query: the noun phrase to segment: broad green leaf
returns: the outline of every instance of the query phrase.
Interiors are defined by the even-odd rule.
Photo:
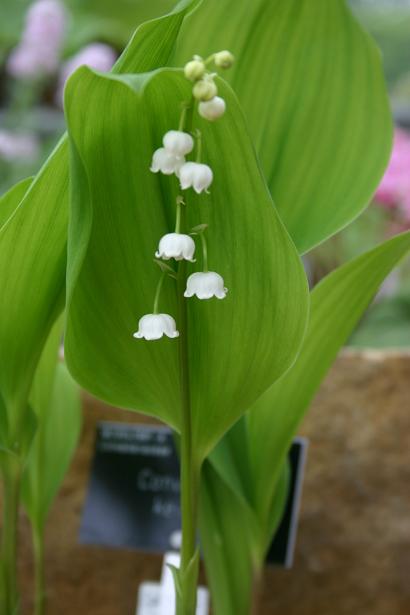
[[[312,291],[310,321],[301,352],[293,367],[262,396],[232,430],[225,435],[204,466],[200,522],[201,536],[206,566],[216,615],[249,615],[252,589],[248,579],[261,567],[282,513],[287,491],[286,469],[283,465],[292,439],[313,397],[337,353],[361,317],[382,281],[410,249],[410,232],[396,237],[348,263],[328,276]],[[249,492],[249,483],[254,488]]]
[[[29,402],[39,420],[41,419],[43,412],[47,414],[50,403],[54,386],[55,373],[57,366],[59,349],[62,342],[63,334],[64,317],[62,314],[54,323],[42,352],[40,359],[37,365],[35,376],[33,380],[30,395]]]
[[[18,183],[14,186],[6,193],[1,197],[0,202],[0,229],[7,221],[15,210],[18,205],[32,182],[32,178],[27,178]]]
[[[270,544],[282,518],[288,493],[289,479],[289,465],[286,459],[282,469],[269,516],[269,534],[264,532],[264,526],[258,518],[254,505],[254,495],[252,470],[248,453],[249,442],[245,419],[241,419],[224,437],[211,454],[204,465],[201,481],[200,516],[200,532],[208,580],[212,594],[213,612],[217,615],[250,615],[254,588],[262,571],[267,546],[266,541]]]
[[[78,441],[82,419],[79,389],[63,364],[58,361],[58,348],[61,341],[62,323],[61,317],[54,326],[43,352],[35,376],[30,400],[37,419],[37,429],[27,462],[22,481],[22,500],[31,522],[39,531],[43,529],[49,509],[65,474]]]
[[[217,615],[249,615],[252,594],[254,545],[255,538],[252,530],[254,526],[253,512],[241,497],[230,486],[209,462],[205,462],[201,480],[200,517],[199,525],[202,549],[206,568],[207,578],[211,591],[213,612]]]
[[[205,56],[221,49],[229,49],[235,54],[236,64],[226,74],[244,108],[256,149],[276,205],[286,226],[300,251],[305,251],[346,225],[367,205],[387,163],[391,145],[391,121],[379,52],[372,40],[360,27],[342,0],[210,0],[206,0],[184,23],[174,63],[180,66],[195,53]]]
[[[137,25],[147,20],[163,15],[171,10],[175,4],[175,0],[129,0],[72,0],[68,0],[67,4],[72,16],[72,26],[69,31],[68,42],[70,48],[74,45],[83,44],[88,41],[103,40],[120,48],[124,46]]]
[[[22,197],[23,189],[16,188],[6,195],[7,218],[0,231],[0,389],[8,415],[8,433],[4,436],[12,443],[21,431],[27,406],[26,402],[35,370],[44,344],[53,322],[63,307],[66,269],[66,246],[68,211],[68,154],[66,137],[64,137]],[[128,46],[114,68],[114,72],[141,72],[151,70],[166,63],[173,49],[174,43],[185,14],[196,3],[187,0],[180,3],[172,14],[144,24],[137,30]]]
[[[66,220],[63,224],[59,198],[66,187],[54,173],[62,163],[60,154],[52,170],[48,164],[30,186],[21,183],[3,197],[9,201],[7,207],[10,213],[0,230],[0,286],[2,290],[0,297],[0,388],[8,413],[9,432],[6,436],[11,443],[18,440],[24,425],[27,408],[27,400],[34,372],[50,327],[63,306],[66,233]],[[40,184],[42,189],[36,193],[36,188]]]
[[[70,232],[66,352],[69,368],[80,383],[96,395],[113,404],[155,415],[180,430],[179,340],[162,339],[153,343],[132,339],[141,315],[151,312],[159,271],[152,259],[160,238],[173,229],[178,185],[176,178],[155,175],[149,171],[153,151],[161,144],[163,133],[178,125],[181,101],[190,99],[192,87],[179,70],[165,69],[139,78],[102,76],[82,67],[68,82],[65,101],[71,147],[72,169],[72,228]],[[296,251],[277,214],[256,161],[241,111],[233,92],[220,79],[219,86],[230,108],[223,120],[213,125],[196,116],[194,126],[201,129],[205,160],[212,166],[215,176],[210,195],[186,193],[187,230],[201,223],[208,223],[210,268],[222,274],[230,292],[224,301],[187,301],[190,384],[195,452],[201,460],[221,436],[249,406],[251,402],[292,364],[304,333],[307,308],[306,278]],[[160,310],[176,316],[179,301],[185,301],[172,279],[165,280]]]
[[[389,273],[410,250],[410,231],[395,237],[353,260],[328,275],[311,293],[311,312],[307,333],[297,360],[292,368],[262,396],[253,405],[247,417],[249,434],[249,446],[253,476],[255,481],[256,507],[262,517],[269,509],[278,472],[297,428],[324,377],[341,347],[346,341],[382,282]]]

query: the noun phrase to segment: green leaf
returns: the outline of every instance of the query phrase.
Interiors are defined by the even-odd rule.
[[[34,181],[27,180],[18,185],[3,197],[8,214],[4,218],[0,233],[0,285],[2,289],[0,296],[0,389],[7,409],[9,433],[5,435],[11,447],[18,440],[22,432],[28,410],[27,401],[35,369],[50,327],[63,306],[66,233],[66,220],[59,208],[59,199],[66,188],[55,175],[55,170],[62,167],[61,154],[52,170],[47,165]]]
[[[0,229],[7,221],[15,210],[16,208],[27,191],[33,179],[34,178],[27,178],[18,183],[14,186],[5,194],[1,197],[0,202]]]
[[[278,472],[297,428],[324,377],[341,347],[345,343],[384,279],[398,263],[410,251],[410,232],[397,236],[353,260],[331,273],[312,291],[310,320],[301,351],[293,367],[263,395],[253,405],[247,417],[248,422],[251,465],[255,482],[256,507],[262,517],[269,511]]]
[[[181,66],[196,53],[205,56],[221,49],[230,49],[237,58],[232,69],[226,71],[226,77],[234,87],[246,114],[251,134],[273,197],[283,220],[300,251],[306,251],[347,224],[368,204],[387,163],[391,145],[391,120],[379,52],[372,40],[360,27],[342,0],[297,0],[207,0],[184,23],[174,63]]]
[[[160,238],[174,227],[177,179],[150,173],[151,154],[160,146],[163,134],[178,123],[181,100],[189,100],[192,86],[179,71],[166,69],[138,77],[109,77],[82,68],[71,78],[66,89],[66,109],[70,137],[72,165],[72,227],[70,231],[66,352],[68,364],[75,378],[91,392],[110,403],[157,416],[179,431],[180,425],[179,341],[163,338],[155,343],[132,339],[139,317],[151,311],[159,275],[151,260]],[[210,195],[186,193],[187,230],[199,222],[209,224],[208,243],[211,269],[221,273],[230,292],[224,301],[200,301],[195,298],[187,301],[191,400],[195,449],[200,461],[254,399],[292,364],[304,333],[307,308],[306,279],[299,257],[275,210],[255,158],[241,110],[232,91],[220,80],[218,85],[230,108],[223,121],[213,125],[198,117],[204,145],[204,158],[214,170],[215,178]],[[169,279],[164,281],[160,310],[176,316],[178,300],[175,283]]]
[[[201,483],[200,514],[199,523],[202,549],[206,568],[207,578],[211,590],[213,611],[216,615],[249,615],[252,595],[252,587],[254,571],[255,521],[252,509],[231,485],[220,474],[211,463],[205,462],[203,469]]]
[[[24,506],[33,525],[39,530],[43,528],[51,505],[65,474],[78,441],[82,420],[79,388],[69,374],[65,366],[58,361],[58,352],[62,330],[62,319],[59,319],[53,328],[43,352],[36,373],[31,394],[31,403],[37,419],[37,429],[22,480],[22,498]]]
[[[27,410],[27,400],[35,370],[50,329],[64,305],[66,265],[66,250],[68,207],[68,160],[67,139],[63,138],[30,186],[21,184],[3,197],[3,216],[0,212],[0,222],[4,222],[0,234],[0,389],[8,415],[8,434],[4,434],[5,440],[13,442],[21,431]],[[183,19],[188,10],[195,5],[195,1],[183,0],[171,14],[140,26],[114,68],[114,73],[148,71],[166,63],[171,53]]]
[[[359,320],[383,280],[410,249],[410,232],[394,238],[348,263],[328,276],[312,291],[310,321],[301,352],[293,367],[261,397],[231,431],[226,434],[204,465],[201,498],[200,527],[203,551],[216,615],[249,615],[252,587],[249,580],[263,565],[265,555],[282,516],[288,488],[287,452],[299,424],[337,353]]]
[[[210,585],[214,612],[218,615],[249,615],[254,588],[261,574],[266,550],[270,544],[283,516],[288,493],[290,471],[287,458],[280,473],[268,520],[269,531],[257,516],[257,512],[254,507],[254,482],[248,449],[249,443],[245,416],[227,433],[205,462],[201,480],[200,519],[200,532],[208,581]]]

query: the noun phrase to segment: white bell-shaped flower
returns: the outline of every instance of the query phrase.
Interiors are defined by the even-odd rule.
[[[156,340],[162,338],[164,334],[170,338],[175,338],[179,336],[179,333],[176,329],[176,324],[174,319],[168,314],[146,314],[139,320],[138,331],[133,334],[134,337],[139,339]]]
[[[219,300],[225,298],[228,290],[224,285],[224,280],[217,272],[197,272],[192,274],[188,277],[186,289],[184,293],[184,297],[191,297],[195,295],[200,299],[209,299],[216,296]]]
[[[194,145],[194,140],[192,136],[188,133],[181,131],[171,130],[166,133],[163,138],[163,145],[166,150],[171,153],[178,157],[182,157],[188,154],[193,151]]]
[[[218,96],[216,96],[208,101],[200,102],[198,107],[198,111],[201,116],[206,119],[210,121],[214,121],[221,117],[225,112],[226,108],[226,104],[224,99]]]
[[[195,243],[191,236],[179,233],[170,233],[163,236],[160,240],[158,250],[155,254],[156,258],[161,258],[165,260],[173,258],[178,261],[181,260],[186,260],[191,262],[195,262],[194,256],[195,250]]]
[[[150,170],[155,173],[160,172],[166,175],[171,175],[175,173],[179,178],[179,173],[180,169],[185,163],[184,157],[179,157],[170,152],[164,148],[159,148],[154,152]]]
[[[194,162],[187,162],[181,166],[179,170],[179,176],[181,189],[185,189],[193,187],[198,194],[204,191],[206,191],[211,184],[213,179],[213,173],[211,169],[208,165]]]

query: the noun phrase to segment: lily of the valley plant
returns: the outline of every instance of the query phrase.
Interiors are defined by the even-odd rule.
[[[178,615],[194,615],[199,558],[197,529],[199,517],[203,551],[216,615],[250,615],[253,598],[253,583],[261,574],[266,551],[280,517],[287,486],[286,454],[298,424],[330,364],[384,278],[410,247],[410,235],[404,234],[343,266],[309,294],[300,256],[350,222],[368,204],[387,163],[391,142],[391,122],[378,51],[350,14],[343,0],[302,0],[202,0],[182,0],[171,14],[141,25],[110,74],[103,75],[82,66],[69,80],[64,94],[68,132],[37,176],[17,186],[2,198],[0,210],[0,337],[1,447],[14,455],[0,458],[8,511],[5,521],[13,531],[3,537],[3,579],[9,614],[19,606],[15,580],[15,526],[19,477],[27,458],[32,413],[27,402],[45,342],[66,298],[65,354],[71,374],[82,386],[109,403],[157,417],[175,430],[181,456],[182,554],[180,570],[174,570]]]

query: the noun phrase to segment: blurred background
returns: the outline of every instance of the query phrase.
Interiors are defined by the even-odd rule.
[[[174,0],[43,0],[2,0],[0,8],[0,195],[23,177],[36,173],[64,131],[63,90],[66,79],[82,63],[102,71],[110,70],[137,24],[166,12],[174,5]],[[388,237],[410,228],[410,0],[350,0],[349,4],[359,20],[377,41],[383,54],[386,76],[396,128],[390,164],[369,208],[351,225],[304,257],[306,268],[312,285],[337,266]],[[403,265],[390,276],[349,342],[353,347],[410,347],[410,262]]]

